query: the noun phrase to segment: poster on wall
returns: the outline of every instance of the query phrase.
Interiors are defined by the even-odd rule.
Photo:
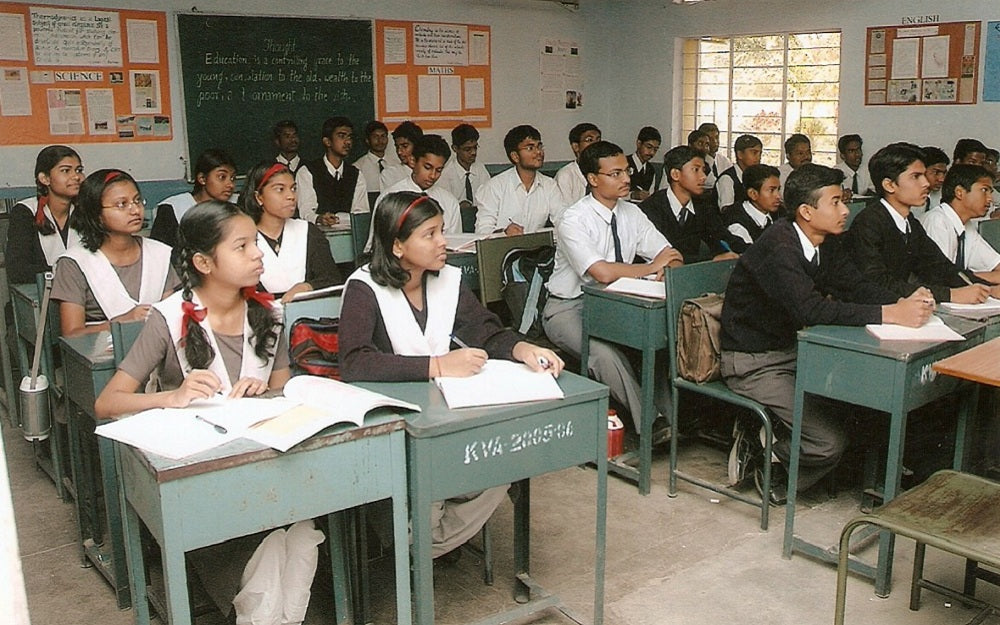
[[[540,42],[540,76],[541,94],[540,99],[543,110],[550,111],[579,109],[584,107],[583,83],[580,66],[580,47],[578,42],[546,38]]]
[[[1000,101],[1000,21],[991,21],[987,23],[986,36],[986,56],[984,72],[983,97],[984,101]]]

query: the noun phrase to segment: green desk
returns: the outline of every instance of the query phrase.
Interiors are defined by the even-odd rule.
[[[84,564],[92,563],[110,583],[115,593],[119,608],[127,608],[130,604],[123,531],[117,481],[118,474],[111,441],[94,435],[96,420],[94,409],[96,399],[115,371],[109,331],[104,331],[77,337],[60,339],[66,380],[66,411],[69,433],[69,448],[76,492],[76,511]],[[93,455],[95,447],[98,451],[98,458]]]
[[[480,289],[480,276],[479,271],[478,258],[476,254],[472,252],[448,252],[447,257],[447,264],[460,268],[462,272],[462,282],[474,292],[478,293]]]
[[[354,249],[354,245],[351,228],[335,228],[320,227],[327,239],[332,255],[336,263],[342,263],[353,262],[355,257]]]
[[[636,452],[629,452],[609,462],[609,470],[618,475],[637,482],[640,494],[646,495],[650,492],[652,452],[652,428],[657,412],[654,402],[655,382],[655,359],[657,351],[667,346],[667,341],[665,300],[653,299],[607,291],[603,285],[585,285],[583,289],[584,304],[583,311],[583,334],[581,356],[581,374],[588,375],[589,339],[595,338],[638,349],[642,354],[641,398],[642,403],[641,430],[639,434],[639,465],[637,469],[624,463],[626,459],[634,456]]]
[[[351,623],[343,548],[343,526],[337,512],[389,497],[393,503],[397,622],[409,625],[411,620],[407,525],[406,482],[403,419],[384,410],[370,413],[361,427],[337,425],[282,453],[242,438],[182,460],[170,460],[115,442],[120,467],[133,606],[137,624],[146,625],[150,622],[140,531],[140,519],[158,542],[162,556],[169,617],[171,625],[191,625],[184,553],[234,538],[329,514],[331,533],[329,544],[333,566],[336,621],[341,624]]]
[[[434,621],[430,512],[432,502],[517,481],[521,496],[515,498],[515,535],[514,550],[518,597],[527,603],[479,623],[506,623],[554,606],[570,616],[557,596],[548,594],[529,577],[529,522],[530,502],[529,477],[589,462],[597,464],[595,587],[593,624],[600,625],[603,620],[603,602],[607,484],[606,445],[607,387],[564,371],[558,381],[566,395],[565,399],[449,411],[438,388],[432,383],[363,383],[362,387],[420,405],[423,412],[406,414],[406,447],[412,533],[413,591],[417,624],[431,625]],[[537,594],[529,601],[532,590]]]
[[[784,558],[790,558],[794,550],[836,565],[838,556],[837,550],[811,543],[794,533],[796,490],[793,486],[797,481],[803,409],[809,395],[817,395],[868,407],[889,414],[889,433],[885,472],[884,503],[892,500],[900,490],[907,415],[910,411],[956,390],[962,390],[955,446],[954,467],[960,470],[963,460],[968,415],[977,398],[976,389],[948,376],[939,376],[931,369],[933,362],[980,344],[986,331],[982,324],[952,317],[943,317],[948,325],[966,337],[966,341],[933,343],[907,342],[879,342],[862,327],[819,326],[799,331],[794,415],[790,449],[789,482],[783,552]],[[874,566],[851,557],[850,570],[874,580],[876,595],[887,596],[890,589],[893,547],[893,537],[889,532],[881,532],[878,559]]]

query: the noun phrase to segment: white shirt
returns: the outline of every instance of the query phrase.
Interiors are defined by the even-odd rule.
[[[704,189],[712,189],[716,185],[719,175],[728,168],[733,165],[726,156],[718,151],[714,156],[710,155],[706,155],[705,160],[707,175],[704,185]]]
[[[779,173],[779,182],[782,190],[785,189],[787,180],[788,177],[793,170],[789,163],[785,162],[778,167]]]
[[[379,184],[378,189],[382,192],[401,180],[410,176],[413,170],[407,165],[401,163],[390,166],[386,166],[379,176]]]
[[[445,166],[439,179],[434,185],[448,189],[460,202],[466,200],[465,180],[467,171],[459,163],[453,154]],[[473,204],[479,206],[481,189],[484,184],[490,180],[490,176],[484,165],[478,162],[474,162],[468,171],[473,194]]]
[[[720,170],[720,175],[715,186],[718,197],[718,205],[720,209],[731,205],[735,203],[735,186],[732,178],[726,175],[721,175],[725,170]],[[743,172],[739,165],[732,165],[738,179],[742,182],[742,178]]]
[[[742,208],[755,224],[762,228],[769,226],[772,221],[770,215],[758,209],[749,199],[742,203]],[[742,239],[745,243],[750,244],[754,242],[752,237],[745,227],[738,223],[733,223],[728,226],[728,231],[732,234]]]
[[[693,199],[682,205],[670,186],[668,187],[666,193],[671,210],[676,219],[679,223],[682,211],[686,210],[690,212],[689,218],[694,216],[694,210]]]
[[[588,185],[586,179],[583,175],[576,161],[573,161],[559,169],[555,177],[562,199],[562,207],[563,209],[573,205],[587,194],[587,189]]]
[[[526,189],[514,166],[485,183],[477,196],[479,203],[475,232],[483,234],[506,228],[510,223],[516,223],[524,228],[525,233],[535,232],[543,228],[549,219],[554,225],[563,211],[562,197],[556,182],[551,178],[539,172],[535,172],[535,178],[530,188]]]
[[[298,197],[297,202],[300,218],[315,223],[317,217],[318,199],[316,191],[313,185],[313,176],[308,167],[304,166],[297,171],[295,178],[298,189]],[[367,196],[367,190],[364,177],[359,175],[352,198],[350,213],[354,214],[370,212]],[[334,167],[325,156],[323,162],[327,170],[334,178],[339,179],[343,175],[345,164],[342,160],[340,167]]]
[[[906,219],[884,199],[879,200],[883,206],[888,212],[898,230],[903,234],[907,234],[909,227]]]
[[[812,260],[819,252],[818,248],[814,246],[799,226],[798,224],[793,222],[793,226],[799,238],[800,243],[802,247],[804,257],[807,261],[812,262]]]
[[[401,191],[408,191],[420,194],[425,194],[436,200],[444,211],[444,233],[462,233],[461,213],[458,200],[450,192],[436,184],[426,191],[422,189],[413,181],[412,176],[407,176],[382,192],[376,201],[372,219],[372,229],[370,229],[365,249],[366,253],[371,250],[375,215],[382,201],[388,194]]]
[[[365,179],[367,189],[374,191],[380,190],[380,177],[381,171],[379,167],[379,161],[383,161],[383,169],[398,165],[399,161],[395,156],[389,157],[387,152],[385,157],[380,157],[369,151],[364,155],[355,161],[353,165],[358,168]]]
[[[294,173],[296,173],[301,164],[301,160],[300,155],[296,154],[296,156],[289,160],[284,155],[280,153],[276,155],[275,160],[276,162],[284,164]]]
[[[549,292],[557,297],[568,299],[579,297],[582,293],[582,285],[596,282],[586,271],[598,261],[615,262],[615,249],[610,224],[614,214],[623,258],[628,263],[637,255],[650,260],[670,244],[635,204],[619,198],[614,211],[610,210],[594,198],[592,194],[588,194],[565,211],[556,227],[557,244],[553,274],[547,284]]]
[[[872,195],[874,191],[866,165],[863,162],[856,173],[858,178],[858,191],[856,195]],[[845,175],[845,179],[842,184],[843,188],[850,190],[852,187],[852,180],[855,173],[843,160],[837,162],[836,167],[842,171]]]
[[[979,233],[971,221],[964,225],[954,209],[947,203],[943,203],[925,213],[920,220],[928,235],[952,262],[956,262],[958,247],[958,237],[963,231],[965,235],[965,244],[964,249],[965,269],[975,272],[986,272],[994,270],[1000,263],[1000,256]]]

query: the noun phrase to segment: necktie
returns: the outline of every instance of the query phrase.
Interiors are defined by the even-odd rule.
[[[858,175],[856,171],[853,175],[851,188],[852,194],[856,194],[859,192],[858,185]]]
[[[960,270],[966,269],[965,258],[965,250],[966,234],[964,230],[957,238],[958,243],[957,247],[956,264]]]
[[[766,215],[765,222],[763,227],[766,228],[772,225],[772,219],[770,215]]]
[[[614,246],[615,256],[615,262],[622,263],[623,259],[621,244],[617,228],[616,215],[612,214],[610,223]]]
[[[379,157],[378,161],[378,165],[379,171],[380,173],[384,171],[384,159]]]
[[[905,244],[908,245],[909,243],[909,238],[911,231],[909,222],[907,221],[905,226],[904,239]]]
[[[465,172],[465,199],[474,205],[474,199],[472,186],[471,181],[471,172]]]
[[[711,168],[712,173],[717,179],[719,175],[716,164],[717,163],[713,160]]]
[[[819,253],[819,249],[816,249],[810,263],[813,273],[817,271],[820,265]]]
[[[688,218],[689,211],[685,208],[682,208],[679,216],[678,221],[679,225],[683,228],[685,225]]]

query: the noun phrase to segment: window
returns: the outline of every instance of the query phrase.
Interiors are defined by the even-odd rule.
[[[836,163],[841,36],[838,32],[743,36],[727,38],[709,37],[685,40],[683,45],[682,116],[684,137],[701,123],[714,122],[719,126],[721,149],[732,157],[732,143],[739,134],[754,134],[762,140],[764,147],[762,162],[776,165],[784,162],[783,143],[790,134],[803,133],[811,138],[814,162],[832,166]]]

